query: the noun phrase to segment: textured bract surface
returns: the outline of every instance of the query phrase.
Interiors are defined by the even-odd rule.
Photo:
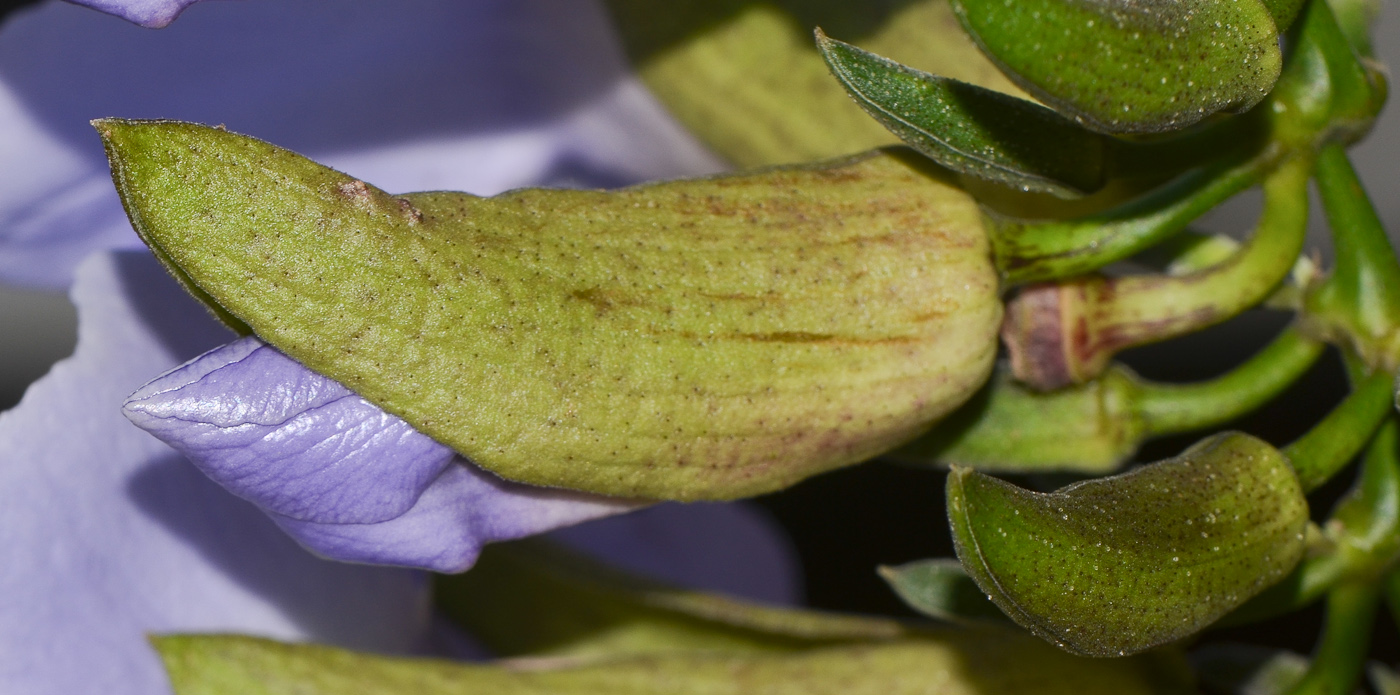
[[[1016,0],[953,0],[953,8],[966,29],[1012,79],[1040,100],[1092,128],[1110,133],[1153,132],[1183,127],[1221,110],[1244,110],[1263,99],[1279,75],[1282,61],[1277,32],[1269,7],[1258,0]]]
[[[646,85],[689,130],[720,154],[741,166],[802,162],[853,153],[898,142],[890,133],[860,110],[828,72],[813,43],[812,31],[819,27],[835,38],[852,42],[913,67],[1004,92],[1024,94],[993,66],[960,28],[946,0],[868,0],[857,4],[841,0],[677,0],[660,4],[651,0],[607,0],[629,55]]]
[[[504,695],[618,695],[666,693],[709,695],[761,693],[773,695],[892,695],[937,693],[941,695],[1142,695],[1190,692],[1177,684],[1165,681],[1153,662],[1139,659],[1085,660],[1061,652],[1022,633],[988,628],[938,631],[899,640],[766,654],[713,652],[675,653],[578,661],[523,661],[501,666],[389,658],[312,645],[293,645],[240,636],[197,636],[160,638],[156,641],[178,695],[322,695],[354,693],[361,695],[490,693]]]
[[[1092,656],[1120,656],[1171,641],[1201,629],[1284,576],[1301,557],[1308,508],[1295,474],[1283,456],[1264,442],[1240,433],[1224,433],[1203,441],[1179,457],[1143,467],[1121,475],[1077,484],[1049,494],[1034,493],[967,469],[954,470],[948,481],[949,516],[960,560],[983,589],[1006,614],[1027,629],[1071,651]]]
[[[908,153],[877,152],[835,163],[610,191],[521,190],[490,199],[455,193],[425,193],[396,197],[267,143],[191,123],[100,120],[119,190],[136,229],[188,284],[287,355],[346,386],[480,465],[512,480],[616,495],[675,499],[732,498],[777,489],[809,475],[870,457],[916,435],[975,391],[991,369],[1001,308],[980,215],[972,200]]]

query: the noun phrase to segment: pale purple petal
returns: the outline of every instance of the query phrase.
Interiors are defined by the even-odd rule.
[[[0,281],[38,286],[65,287],[75,264],[94,248],[138,248],[111,184],[103,150],[87,122],[94,117],[171,118],[218,124],[294,149],[390,191],[463,190],[485,195],[536,183],[613,186],[654,178],[714,172],[722,165],[679,127],[629,73],[604,10],[596,0],[243,0],[202,4],[165,30],[153,33],[69,4],[50,2],[11,17],[0,28],[0,189]]]
[[[290,540],[255,507],[229,495],[168,447],[133,426],[119,413],[122,400],[152,374],[164,371],[231,337],[146,254],[100,255],[82,266],[73,293],[81,321],[77,352],[30,388],[19,406],[0,415],[0,625],[0,692],[51,695],[98,691],[115,695],[151,695],[168,691],[162,668],[145,638],[148,633],[230,631],[294,640],[309,639],[374,650],[403,651],[417,648],[425,637],[429,616],[427,584],[419,572],[327,562],[314,558]]]
[[[176,19],[185,8],[200,0],[67,0],[76,4],[82,5],[117,16],[144,27],[151,28],[163,28]]]
[[[450,466],[424,493],[412,509],[396,519],[375,524],[322,524],[274,516],[274,521],[306,547],[321,555],[345,561],[415,567],[442,572],[462,572],[472,567],[484,543],[526,537],[584,521],[634,510],[640,503],[560,490],[537,488],[504,481],[460,459],[458,464]]]
[[[510,483],[490,474],[339,384],[310,370],[254,337],[247,337],[208,352],[146,384],[128,399],[123,409],[130,420],[179,451],[229,491],[261,507],[305,547],[325,557],[343,561],[461,572],[472,566],[484,543],[524,537],[594,518],[633,510],[637,502]]]
[[[190,458],[204,472],[234,494],[276,514],[307,522],[367,524],[392,519],[405,513],[454,458],[454,451],[418,432],[401,419],[378,408],[335,381],[311,371],[256,338],[247,337],[211,351],[145,385],[128,399],[123,409],[130,420]]]

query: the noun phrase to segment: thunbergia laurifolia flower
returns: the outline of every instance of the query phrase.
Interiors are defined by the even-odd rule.
[[[86,122],[96,116],[166,117],[219,123],[294,147],[393,190],[458,189],[488,194],[523,185],[572,183],[606,185],[712,171],[719,165],[677,127],[626,72],[601,9],[592,3],[308,0],[201,3],[159,33],[58,1],[20,10],[0,32],[0,282],[53,288],[68,286],[81,259],[100,249],[133,249],[90,257],[72,293],[81,313],[78,351],[30,388],[20,405],[0,416],[0,662],[0,691],[52,694],[101,690],[119,695],[169,691],[147,633],[230,631],[392,652],[431,649],[430,609],[422,572],[324,561],[301,549],[281,528],[322,554],[380,562],[460,569],[480,543],[632,506],[630,501],[585,501],[567,492],[533,491],[484,475],[377,409],[352,408],[331,418],[349,429],[317,440],[320,409],[268,396],[300,391],[316,406],[358,405],[358,399],[292,362],[207,397],[217,404],[264,399],[263,419],[248,419],[246,448],[224,450],[212,473],[258,506],[231,495],[175,451],[121,417],[121,402],[153,378],[234,338],[170,280],[131,232],[112,186],[100,145]],[[730,505],[661,505],[567,530],[560,538],[613,560],[675,580],[770,600],[792,600],[792,563],[779,538],[748,510]],[[386,440],[409,445],[399,480],[367,458],[321,456],[337,446],[363,455]],[[235,342],[185,369],[237,367],[228,354],[286,360],[249,342]],[[402,541],[422,523],[438,530],[464,519],[462,536],[416,550]],[[286,465],[301,454],[310,464],[287,473],[238,468],[261,455]],[[277,411],[308,427],[303,430],[264,429]],[[102,6],[140,21],[143,4]],[[373,494],[350,495],[335,484],[354,485],[357,473]],[[464,503],[485,497],[490,504],[471,513]],[[384,555],[390,543],[408,553],[407,559]]]

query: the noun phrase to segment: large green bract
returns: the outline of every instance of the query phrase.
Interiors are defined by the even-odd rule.
[[[637,187],[616,192],[523,190],[492,198],[441,192],[394,196],[265,142],[192,123],[106,120],[95,122],[107,145],[117,185],[136,230],[178,275],[227,314],[308,367],[339,381],[491,471],[513,480],[622,496],[680,499],[731,498],[777,489],[809,475],[868,458],[915,436],[974,392],[991,369],[1002,308],[980,213],[971,199],[910,152],[878,152],[827,164]]]
[[[948,482],[949,515],[959,557],[969,573],[1007,615],[1027,629],[1071,651],[1092,656],[1118,656],[1162,644],[1196,632],[1283,577],[1300,559],[1308,507],[1297,478],[1282,454],[1263,442],[1242,433],[1224,433],[1205,440],[1177,458],[1146,466],[1119,476],[1084,482],[1047,495],[1030,492],[968,469],[955,469]]]

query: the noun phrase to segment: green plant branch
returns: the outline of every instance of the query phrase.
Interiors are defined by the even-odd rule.
[[[1289,691],[1289,695],[1346,695],[1354,689],[1361,675],[1367,656],[1375,613],[1380,597],[1380,587],[1374,582],[1346,582],[1329,591],[1327,618],[1322,635],[1309,667],[1302,680]]]
[[[1316,180],[1332,233],[1335,261],[1331,275],[1325,283],[1309,296],[1306,306],[1323,324],[1322,332],[1330,338],[1350,347],[1370,365],[1393,370],[1396,366],[1396,335],[1400,317],[1400,264],[1372,204],[1341,145],[1329,145],[1321,150],[1317,163]]]
[[[1185,384],[1139,382],[1136,389],[1135,410],[1143,422],[1145,437],[1169,435],[1218,425],[1252,411],[1276,396],[1304,374],[1316,361],[1325,349],[1325,344],[1307,337],[1295,326],[1290,326],[1264,348],[1238,367],[1215,379]]]
[[[1302,248],[1306,233],[1307,183],[1311,169],[1310,158],[1300,157],[1289,160],[1266,177],[1263,213],[1249,242],[1218,264],[1186,275],[1148,274],[1108,278],[1096,275],[1029,287],[1008,304],[1002,332],[1016,377],[1036,388],[1048,390],[1084,382],[1100,375],[1113,355],[1125,348],[1178,336],[1224,320],[1265,299],[1286,278]]]
[[[1187,172],[1149,194],[1100,213],[1076,220],[1031,222],[1007,219],[992,219],[989,224],[994,256],[1006,284],[1016,285],[1084,274],[1137,253],[1183,230],[1190,222],[1229,198],[1257,183],[1286,157],[1285,149],[1270,146],[1247,158],[1227,159]]]
[[[1361,378],[1352,392],[1321,421],[1300,438],[1285,448],[1284,453],[1293,464],[1304,490],[1311,491],[1323,484],[1339,471],[1361,450],[1392,407],[1392,376],[1384,372],[1375,372]]]

